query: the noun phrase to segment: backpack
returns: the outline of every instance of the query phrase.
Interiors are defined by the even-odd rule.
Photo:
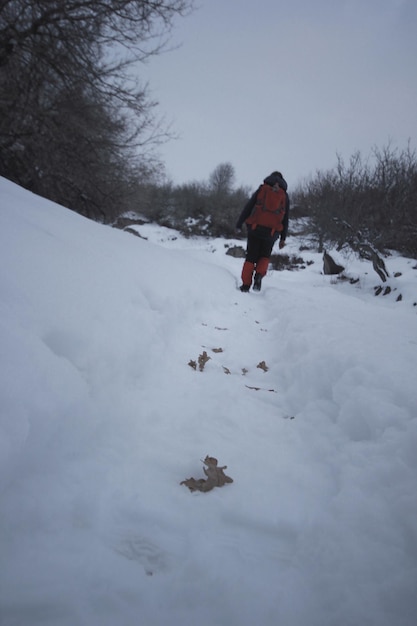
[[[263,226],[272,229],[272,236],[276,231],[280,232],[284,229],[282,222],[284,217],[286,204],[286,192],[280,187],[272,187],[264,182],[261,186],[258,192],[254,208],[246,223],[254,229],[258,226]]]

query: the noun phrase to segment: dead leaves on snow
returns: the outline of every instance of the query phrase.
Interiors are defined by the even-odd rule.
[[[257,391],[266,391],[274,393],[278,393],[273,389],[267,389],[259,387],[253,386],[245,385],[246,388]]]
[[[198,356],[198,368],[201,373],[203,371],[206,364],[210,359],[211,357],[208,356],[206,351],[202,351],[204,352]],[[191,367],[195,370],[197,369],[197,362],[193,360],[190,360],[188,364]]]
[[[203,372],[207,363],[213,358],[215,365],[216,361],[215,355],[223,354],[225,351],[223,347],[214,347],[202,346],[203,352],[195,359],[191,359],[188,363],[189,366],[196,371]],[[217,368],[220,366],[224,374],[231,375],[237,372],[233,372],[228,365],[222,364],[217,364]],[[265,373],[269,372],[269,367],[263,359],[256,366],[257,369],[261,369]],[[260,390],[277,393],[274,389],[267,389],[256,386],[245,385],[246,388],[258,391]],[[242,367],[239,372],[241,376],[246,376],[251,371],[246,367]],[[218,331],[229,331],[227,327],[214,326],[214,329]],[[267,328],[259,328],[260,331],[267,332]],[[209,327],[207,323],[202,322],[202,326]],[[259,320],[254,320],[256,325],[260,325]],[[213,352],[213,357],[208,355],[208,351]]]
[[[200,372],[203,372],[206,364],[211,358],[207,353],[205,349],[198,357],[197,360],[190,359],[188,364],[192,369],[197,370],[197,366]],[[264,360],[258,363],[256,367],[264,371],[265,373],[268,372],[269,368]],[[232,374],[231,370],[226,366],[222,365],[223,370],[225,374]],[[223,348],[213,348],[212,351],[217,354],[224,352]],[[241,370],[242,375],[246,375],[249,371],[248,368],[244,367]]]
[[[197,358],[196,360],[192,359],[188,362],[189,366],[197,372],[197,368],[200,372],[203,372],[206,365],[211,358],[205,349]],[[257,364],[256,368],[261,370],[266,373],[270,370],[264,359]],[[245,385],[246,388],[253,390],[259,391],[259,390],[271,392],[276,393],[275,389],[268,389],[256,386]],[[225,365],[221,365],[223,372],[227,375],[231,375],[232,373],[231,369]],[[224,352],[224,348],[218,347],[220,348],[211,348],[212,352],[216,354],[220,354]],[[240,372],[242,376],[246,376],[250,371],[247,367],[242,367]]]

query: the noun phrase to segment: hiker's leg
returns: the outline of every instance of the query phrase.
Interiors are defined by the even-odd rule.
[[[266,275],[268,268],[274,242],[273,242],[272,238],[268,238],[261,241],[259,247],[257,260],[255,269],[262,277]]]
[[[245,260],[244,264],[243,265],[242,272],[241,276],[243,285],[248,287],[249,288],[251,286],[252,282],[252,278],[255,266],[252,262]]]
[[[241,289],[246,292],[250,287],[252,283],[252,278],[255,267],[255,264],[259,256],[259,250],[260,242],[258,238],[253,235],[253,233],[249,232],[247,242],[247,248],[245,261],[243,265],[241,277],[242,277],[242,284],[243,282]]]
[[[263,278],[266,274],[268,269],[269,263],[269,257],[261,257],[258,261],[256,265],[256,273],[261,275]]]
[[[246,255],[245,260],[255,265],[261,255],[261,247],[263,244],[262,240],[250,231],[248,235],[247,244]]]
[[[272,252],[273,244],[273,239],[270,237],[263,239],[260,243],[258,253],[258,259],[255,266],[255,272],[253,289],[256,291],[260,291],[263,277],[266,275],[268,269],[270,257]]]

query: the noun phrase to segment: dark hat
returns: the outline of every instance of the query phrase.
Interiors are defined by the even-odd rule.
[[[280,171],[275,171],[265,178],[263,182],[268,185],[273,186],[277,184],[283,189],[287,192],[287,184]]]

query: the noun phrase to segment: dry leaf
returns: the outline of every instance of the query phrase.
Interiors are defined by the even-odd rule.
[[[203,353],[199,355],[198,359],[199,369],[201,373],[204,370],[205,364],[209,361],[211,357],[208,356],[206,351],[203,351]]]
[[[224,470],[228,468],[225,466],[219,467],[217,459],[207,455],[202,462],[208,467],[203,469],[207,479],[199,478],[201,479],[190,478],[185,480],[180,483],[185,485],[192,491],[199,491],[206,492],[211,490],[215,487],[221,487],[228,483],[233,483],[233,479],[230,477],[224,474]]]

